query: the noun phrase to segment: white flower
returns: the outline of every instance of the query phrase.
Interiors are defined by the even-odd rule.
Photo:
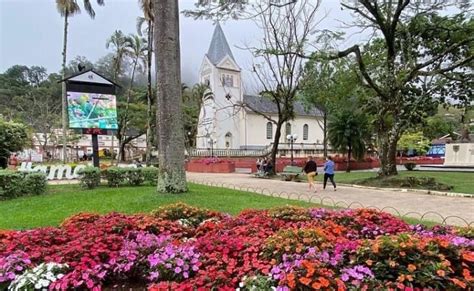
[[[239,287],[243,288],[245,286],[244,282],[240,282],[239,285]]]
[[[64,274],[59,274],[55,277],[57,277],[57,279],[62,279],[60,278],[64,277]]]

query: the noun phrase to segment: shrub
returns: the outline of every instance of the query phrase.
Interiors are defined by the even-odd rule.
[[[25,175],[25,176],[22,184],[24,188],[24,191],[28,194],[40,195],[46,191],[47,182],[46,175],[42,173],[29,173]]]
[[[144,181],[144,178],[143,173],[141,168],[129,168],[127,169],[126,170],[126,176],[128,184],[132,186],[137,186],[141,185]]]
[[[94,167],[87,167],[80,171],[81,176],[80,181],[82,187],[90,189],[96,188],[100,184],[101,174],[99,169]]]
[[[0,200],[4,200],[21,196],[22,191],[21,182],[23,180],[23,176],[21,173],[15,172],[8,170],[0,170]]]
[[[154,167],[147,167],[145,168],[141,168],[141,170],[143,174],[144,182],[150,185],[156,186],[158,177],[158,168]]]
[[[126,181],[127,169],[118,167],[109,167],[105,173],[107,181],[109,187],[117,187],[125,183]]]
[[[42,173],[24,173],[16,172],[8,170],[0,170],[0,200],[4,200],[31,194],[38,195],[44,193],[46,190],[47,181],[46,179],[46,175]]]
[[[408,163],[404,163],[405,168],[410,171],[414,170],[416,166],[416,163],[414,162],[406,162]]]

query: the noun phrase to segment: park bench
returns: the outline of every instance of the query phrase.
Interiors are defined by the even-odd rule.
[[[302,174],[302,167],[294,166],[285,166],[285,167],[281,173],[279,174],[282,176],[282,180],[287,181],[297,180],[299,175]]]

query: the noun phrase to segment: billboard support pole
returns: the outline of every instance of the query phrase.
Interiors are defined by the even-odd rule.
[[[96,134],[92,134],[92,140],[93,158],[93,166],[99,168],[99,156],[98,149],[99,151],[98,139],[98,135]]]

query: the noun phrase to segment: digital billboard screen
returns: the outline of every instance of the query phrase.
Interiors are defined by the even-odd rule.
[[[67,92],[69,128],[79,129],[83,128],[118,129],[116,102],[116,96],[108,94],[87,93],[81,92],[71,92]]]

